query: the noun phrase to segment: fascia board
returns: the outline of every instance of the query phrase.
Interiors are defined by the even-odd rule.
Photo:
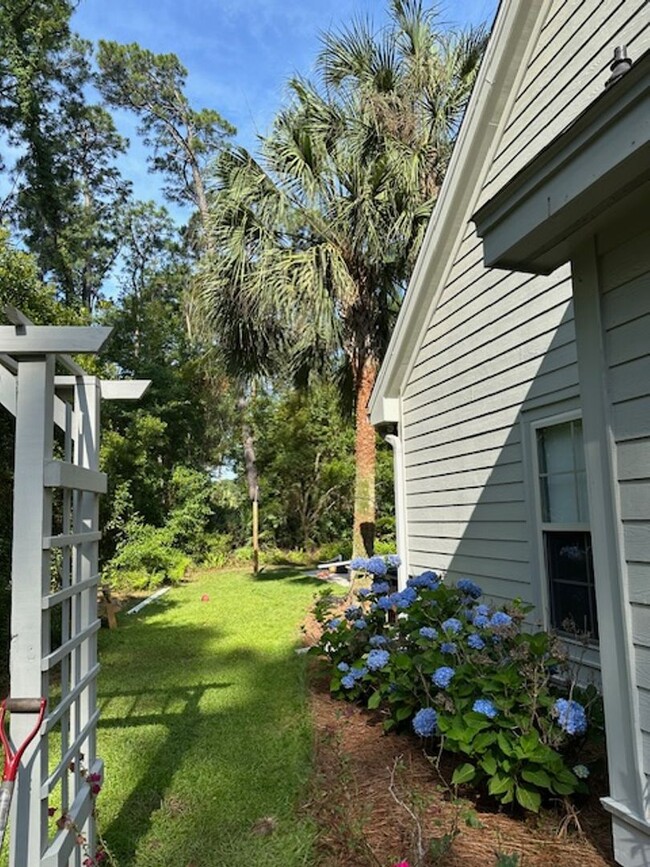
[[[566,129],[532,160],[474,215],[478,233],[484,242],[485,261],[488,266],[548,274],[569,258],[578,233],[595,234],[594,226],[608,222],[608,211],[628,194],[637,191],[650,176],[650,51],[646,53],[622,78],[601,95]]]
[[[441,190],[428,227],[390,343],[369,403],[371,423],[395,422],[401,387],[407,378],[436,306],[455,253],[481,190],[513,101],[516,97],[519,81],[525,71],[526,61],[535,43],[549,0],[502,0],[492,33]]]

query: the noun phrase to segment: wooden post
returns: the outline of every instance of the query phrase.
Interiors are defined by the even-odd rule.
[[[48,694],[48,672],[41,672],[41,660],[50,650],[49,612],[41,612],[41,600],[50,590],[50,551],[44,550],[43,538],[51,534],[52,496],[44,485],[44,466],[51,459],[53,446],[54,355],[19,358],[17,379],[14,497],[14,526],[12,556],[12,604],[10,670],[12,698],[39,698]],[[48,773],[47,738],[37,738],[27,750],[21,763],[13,805],[10,864],[14,867],[32,867],[41,863],[42,841],[47,839],[47,801],[42,798],[41,787]],[[36,720],[31,714],[14,714],[11,719],[11,734],[15,744],[21,744]]]
[[[259,571],[259,511],[258,488],[256,488],[254,497],[252,503],[252,507],[253,559],[253,570],[255,575],[257,575]]]

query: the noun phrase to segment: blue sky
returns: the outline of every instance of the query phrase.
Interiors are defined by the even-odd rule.
[[[93,41],[103,38],[124,43],[135,42],[157,53],[170,52],[176,53],[188,70],[187,93],[194,108],[215,108],[238,129],[237,142],[254,151],[257,134],[266,132],[285,95],[285,82],[294,73],[309,75],[319,47],[319,33],[348,23],[356,16],[370,17],[378,26],[385,20],[386,3],[380,0],[214,0],[81,0],[72,22],[74,31]],[[125,112],[116,117],[120,131],[132,141],[131,151],[121,167],[133,183],[137,198],[157,198],[158,180],[146,173],[146,152],[136,143],[135,122]],[[439,3],[441,22],[462,26],[492,20],[498,0],[449,0]]]

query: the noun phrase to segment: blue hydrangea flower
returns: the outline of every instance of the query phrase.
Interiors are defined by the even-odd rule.
[[[333,618],[326,624],[326,628],[331,631],[335,631],[342,622],[340,618]]]
[[[384,581],[376,581],[371,584],[370,591],[376,595],[381,595],[386,594],[390,590],[390,586],[388,582]]]
[[[362,609],[360,605],[350,605],[345,611],[345,618],[348,620],[353,620],[359,617],[362,613]]]
[[[387,556],[387,561],[389,565],[396,568],[400,566],[402,561],[398,554],[393,554]]]
[[[440,646],[441,652],[447,654],[455,654],[457,650],[457,645],[453,642],[443,642]]]
[[[336,666],[338,670],[344,673],[349,671],[350,667],[346,662],[342,661]]]
[[[425,626],[420,628],[419,635],[424,638],[433,640],[437,638],[438,634],[437,630],[434,627]]]
[[[418,576],[410,577],[407,582],[408,587],[432,590],[436,590],[439,585],[438,576],[433,571],[427,571],[422,573]]]
[[[481,698],[475,701],[472,707],[473,711],[484,715],[493,720],[498,715],[498,711],[492,701],[488,699]]]
[[[371,588],[365,587],[361,587],[357,592],[358,597],[364,599],[368,597],[372,592]]]
[[[350,569],[354,571],[367,570],[368,559],[361,557],[354,557],[350,562]]]
[[[475,599],[480,597],[483,592],[481,587],[469,579],[462,579],[457,582],[457,588],[462,592],[471,598]]]
[[[367,560],[366,570],[372,574],[378,577],[384,576],[387,571],[387,566],[383,557],[377,556],[373,556]]]
[[[384,611],[387,611],[391,609],[393,605],[392,597],[388,596],[382,596],[377,602],[376,604],[378,608]]]
[[[389,662],[390,655],[387,650],[374,649],[369,652],[367,660],[368,668],[372,671],[377,671],[383,668]]]
[[[590,776],[590,771],[588,767],[583,764],[578,764],[572,768],[573,773],[578,779],[585,780]]]
[[[490,620],[486,615],[478,614],[474,616],[473,622],[475,627],[480,628],[484,628],[490,625]]]
[[[431,678],[433,684],[442,689],[446,689],[450,683],[455,674],[455,670],[453,668],[446,666],[441,666],[433,674]]]
[[[451,617],[453,618],[449,618],[442,623],[442,627],[445,632],[449,632],[455,634],[459,633],[462,629],[462,625],[461,621],[456,618]]]
[[[412,726],[415,733],[421,737],[427,737],[432,735],[435,731],[437,727],[437,716],[436,711],[432,708],[421,708],[415,715],[412,721]]]
[[[560,698],[554,703],[554,711],[557,716],[558,723],[562,729],[571,735],[577,735],[584,734],[587,729],[587,720],[584,707],[578,702],[571,700]]]
[[[356,685],[356,681],[352,674],[346,674],[341,680],[341,685],[346,689],[352,689]]]
[[[485,648],[485,642],[479,635],[475,633],[471,633],[467,639],[467,643],[470,648],[477,650],[481,650]]]
[[[408,608],[411,604],[417,600],[417,593],[412,587],[407,587],[403,590],[392,594],[391,597],[392,603],[400,610]]]
[[[475,613],[479,615],[489,617],[491,612],[490,607],[484,603],[475,606]]]
[[[367,627],[367,622],[362,618],[358,618],[353,624],[354,628],[361,630]]]
[[[492,616],[490,620],[490,626],[494,628],[511,626],[512,622],[512,618],[507,613],[500,611],[496,611]]]
[[[368,673],[368,669],[364,666],[358,668],[352,668],[349,673],[356,679],[358,680],[364,677]]]
[[[389,642],[386,637],[382,635],[374,635],[369,640],[369,644],[373,647],[380,647],[385,645]]]

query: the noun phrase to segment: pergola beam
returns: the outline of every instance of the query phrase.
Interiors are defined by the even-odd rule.
[[[42,326],[18,325],[16,326],[0,326],[0,354],[7,354],[17,356],[42,356],[47,354],[78,353],[98,353],[112,332],[112,328],[103,326]],[[82,375],[86,375],[82,368],[75,366],[80,370]]]

